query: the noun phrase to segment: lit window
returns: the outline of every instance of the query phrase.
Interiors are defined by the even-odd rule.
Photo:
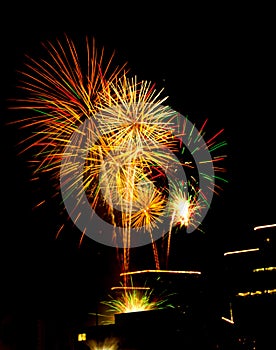
[[[86,333],[80,333],[82,334],[78,334],[78,341],[86,341]]]

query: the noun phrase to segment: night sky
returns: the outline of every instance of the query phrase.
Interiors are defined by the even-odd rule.
[[[93,309],[96,299],[101,297],[112,284],[118,282],[118,269],[115,249],[101,245],[86,237],[79,248],[80,233],[61,211],[59,194],[52,198],[54,191],[48,178],[44,175],[38,185],[30,181],[31,173],[24,156],[18,156],[17,144],[22,136],[15,127],[7,125],[11,117],[8,100],[18,93],[15,87],[17,83],[16,70],[22,67],[25,53],[37,58],[41,53],[40,42],[60,38],[66,33],[77,43],[82,43],[86,35],[95,38],[98,48],[104,46],[108,52],[116,51],[116,57],[120,63],[128,62],[130,74],[137,75],[138,79],[156,82],[157,87],[164,88],[171,107],[185,115],[199,127],[207,119],[206,133],[210,136],[224,128],[222,139],[228,141],[224,150],[227,154],[225,177],[227,181],[219,195],[214,197],[211,208],[203,222],[206,235],[188,239],[191,249],[183,248],[183,252],[198,257],[199,265],[206,263],[214,274],[221,272],[218,262],[223,252],[237,245],[246,245],[254,226],[275,223],[275,144],[274,119],[275,63],[274,40],[275,26],[270,9],[248,8],[211,8],[183,9],[171,7],[149,12],[148,8],[139,7],[124,13],[118,8],[108,10],[100,6],[89,9],[76,4],[77,8],[64,7],[61,12],[47,3],[40,10],[10,5],[2,12],[7,21],[1,24],[1,106],[2,194],[2,225],[0,241],[1,263],[1,307],[8,309],[35,309],[39,312]],[[138,268],[152,265],[151,248],[143,247],[133,252]],[[55,234],[62,223],[67,221],[66,230],[55,240]],[[36,210],[32,208],[39,199],[46,199],[47,205]]]

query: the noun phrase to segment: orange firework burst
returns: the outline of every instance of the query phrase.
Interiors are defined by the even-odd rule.
[[[139,230],[143,228],[149,235],[152,244],[154,239],[151,234],[152,227],[158,229],[157,223],[162,221],[161,217],[166,204],[166,194],[164,189],[160,189],[165,182],[165,172],[173,174],[173,169],[179,161],[174,155],[175,143],[173,121],[178,114],[169,107],[161,105],[164,100],[159,98],[161,92],[156,91],[153,84],[143,81],[139,84],[136,79],[128,79],[124,76],[116,81],[117,85],[110,83],[109,88],[112,93],[105,102],[103,95],[102,104],[94,118],[98,126],[95,133],[94,126],[88,119],[84,128],[73,134],[65,150],[62,171],[63,184],[70,178],[71,186],[66,190],[65,199],[73,186],[76,190],[77,196],[84,190],[90,204],[97,213],[104,216],[106,221],[114,227],[121,227],[122,247],[128,250],[133,241],[133,230]],[[127,267],[129,258],[127,253],[123,266]]]
[[[73,132],[87,119],[92,121],[98,110],[102,97],[107,101],[109,93],[109,84],[125,71],[126,64],[111,70],[110,66],[114,58],[114,52],[108,60],[104,55],[104,49],[97,51],[94,38],[90,41],[86,37],[87,61],[86,71],[82,65],[75,45],[69,37],[65,35],[65,44],[58,40],[55,45],[50,42],[42,44],[48,55],[48,59],[35,60],[27,55],[26,69],[20,72],[22,78],[19,87],[26,94],[26,98],[17,99],[15,108],[31,112],[31,117],[17,119],[16,123],[20,123],[21,128],[32,128],[36,132],[21,142],[28,145],[23,149],[34,148],[40,161],[35,163],[38,169],[43,171],[54,170],[58,178],[60,162],[64,152],[64,148],[67,144]]]
[[[34,129],[35,133],[23,140],[23,150],[36,149],[35,173],[52,171],[62,196],[63,204],[74,224],[81,230],[82,236],[86,235],[101,243],[124,249],[123,270],[128,271],[130,248],[151,243],[153,247],[156,267],[159,268],[158,253],[154,242],[176,226],[193,230],[199,226],[211,202],[213,192],[217,193],[220,188],[214,180],[224,180],[215,174],[224,171],[223,167],[213,165],[224,159],[225,155],[212,157],[211,154],[227,143],[216,143],[216,138],[221,134],[222,130],[205,142],[203,139],[205,123],[199,131],[190,123],[188,119],[165,104],[168,96],[162,97],[163,89],[157,90],[155,84],[148,81],[127,77],[126,64],[111,70],[114,54],[106,61],[103,50],[98,52],[95,45],[95,40],[90,41],[86,37],[86,67],[82,66],[83,56],[79,55],[73,41],[65,35],[65,46],[58,40],[55,45],[49,42],[43,45],[47,51],[48,59],[36,60],[27,56],[26,70],[21,73],[23,78],[20,87],[27,97],[16,100],[17,108],[32,115],[17,121],[23,129]]]

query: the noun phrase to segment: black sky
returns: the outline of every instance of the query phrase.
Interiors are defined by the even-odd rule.
[[[171,6],[150,11],[146,6],[125,12],[117,7],[106,9],[104,5],[88,8],[79,4],[77,8],[64,7],[60,11],[46,2],[40,10],[23,5],[17,6],[10,5],[2,12],[7,21],[1,24],[1,81],[2,179],[3,195],[2,199],[1,260],[1,288],[4,294],[0,303],[6,307],[27,305],[45,307],[47,300],[52,302],[53,309],[68,305],[68,298],[76,309],[81,305],[90,304],[90,295],[97,296],[110,286],[110,278],[116,269],[116,252],[85,238],[82,247],[78,248],[80,233],[68,223],[68,232],[55,241],[54,237],[57,229],[65,218],[59,214],[59,205],[52,200],[46,209],[33,210],[33,205],[40,195],[50,197],[51,191],[47,179],[38,187],[29,181],[30,174],[23,157],[19,157],[15,145],[21,139],[15,128],[5,125],[9,121],[8,100],[16,94],[17,70],[22,64],[25,53],[35,56],[41,52],[40,42],[60,38],[66,33],[77,43],[83,42],[86,35],[94,37],[100,48],[104,46],[109,52],[116,50],[116,56],[123,62],[127,61],[132,73],[139,78],[156,82],[157,86],[164,87],[170,105],[199,126],[208,117],[207,132],[210,136],[224,127],[224,138],[228,144],[225,150],[228,156],[226,177],[229,181],[220,195],[215,198],[206,219],[206,234],[213,252],[219,254],[238,241],[245,241],[255,225],[275,223],[275,137],[274,132],[275,53],[273,48],[275,25],[269,8],[202,8],[190,9]]]

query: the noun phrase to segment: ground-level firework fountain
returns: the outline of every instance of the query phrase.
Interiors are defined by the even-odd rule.
[[[125,288],[124,282],[121,286],[112,287],[109,294],[111,299],[104,299],[103,304],[107,306],[106,315],[101,315],[99,325],[90,329],[89,337],[93,339],[112,336],[119,338],[119,349],[168,349],[179,345],[188,346],[207,346],[210,328],[207,322],[212,322],[208,308],[208,302],[206,292],[206,276],[199,271],[155,270],[139,270],[126,273],[132,287]],[[114,315],[106,322],[109,313]],[[122,273],[121,277],[123,282],[126,276]]]

